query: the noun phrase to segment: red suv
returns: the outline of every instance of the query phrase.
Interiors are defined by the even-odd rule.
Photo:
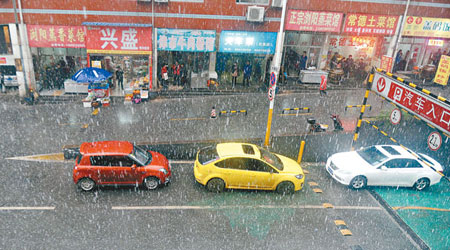
[[[162,184],[170,182],[171,168],[167,159],[164,155],[156,152],[146,150],[127,141],[101,141],[99,142],[83,143],[80,148],[81,155],[76,158],[76,163],[73,172],[73,179],[80,189],[87,191],[93,190],[98,185],[138,185],[142,183],[144,187],[151,190],[155,189]]]

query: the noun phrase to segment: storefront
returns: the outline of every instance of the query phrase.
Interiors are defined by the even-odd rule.
[[[368,66],[379,66],[381,57],[383,55],[382,51],[383,41],[393,36],[396,31],[398,23],[398,16],[380,15],[369,14],[347,13],[343,30],[343,36],[335,37],[329,42],[333,44],[334,49],[333,52],[338,52],[341,57],[348,58],[351,54],[355,62],[359,61]]]
[[[243,86],[243,70],[248,61],[252,68],[250,80],[250,85],[256,85],[261,86],[265,83],[268,84],[268,78],[265,82],[265,73],[269,71],[271,61],[275,52],[277,35],[277,32],[257,32],[235,31],[222,31],[220,35],[219,52],[217,56],[216,69],[219,76],[219,82],[226,84],[231,84],[232,80],[232,70],[233,64],[237,64],[238,71],[237,86]]]
[[[27,30],[29,43],[33,59],[33,65],[36,81],[39,86],[44,89],[64,88],[64,81],[72,76],[78,70],[87,66],[87,56],[85,46],[85,28],[81,26],[64,26],[42,25],[28,25]]]
[[[157,28],[157,63],[158,61],[157,73],[159,82],[161,83],[162,77],[161,70],[164,65],[168,65],[168,78],[167,83],[170,85],[175,85],[181,88],[202,88],[206,87],[207,78],[215,73],[210,72],[211,59],[214,55],[215,50],[216,32],[213,30],[197,30],[175,29],[161,29]]]
[[[327,53],[330,34],[336,34],[340,32],[343,17],[343,13],[328,12],[297,10],[288,10],[286,18],[285,30],[286,30],[284,43],[282,67],[288,76],[299,76],[301,65],[300,58],[306,51],[307,60],[305,63],[305,68],[318,69],[323,69],[326,65]]]
[[[402,38],[398,46],[398,50],[402,50],[404,63],[401,66],[399,70],[404,71],[411,71],[416,67],[420,68],[427,65],[437,67],[437,55],[441,55],[445,52],[448,53],[450,49],[450,19],[421,17],[408,16],[404,24],[404,28],[402,34]],[[391,41],[385,40],[386,44]]]
[[[86,26],[86,47],[87,51],[88,65],[92,67],[96,67],[104,69],[111,73],[113,77],[110,82],[112,89],[112,95],[126,95],[127,91],[132,92],[134,88],[138,88],[143,85],[152,90],[152,30],[151,25],[141,24],[115,23],[82,23]],[[123,71],[123,87],[117,86],[116,71]]]

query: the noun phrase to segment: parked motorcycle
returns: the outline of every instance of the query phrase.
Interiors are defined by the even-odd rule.
[[[328,127],[329,126],[325,124],[321,124],[316,122],[315,118],[307,118],[307,121],[309,125],[309,132],[325,132]]]

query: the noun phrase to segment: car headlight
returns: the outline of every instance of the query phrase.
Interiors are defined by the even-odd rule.
[[[164,168],[162,168],[158,170],[163,173],[165,175],[167,175],[168,171]]]
[[[298,179],[303,179],[303,175],[301,174],[294,176]]]

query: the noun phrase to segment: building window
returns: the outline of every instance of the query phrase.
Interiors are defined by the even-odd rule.
[[[9,29],[8,25],[0,25],[0,54],[13,54],[12,52],[12,48],[10,36]]]
[[[269,0],[236,0],[236,3],[245,4],[252,4],[267,5],[269,4]]]

